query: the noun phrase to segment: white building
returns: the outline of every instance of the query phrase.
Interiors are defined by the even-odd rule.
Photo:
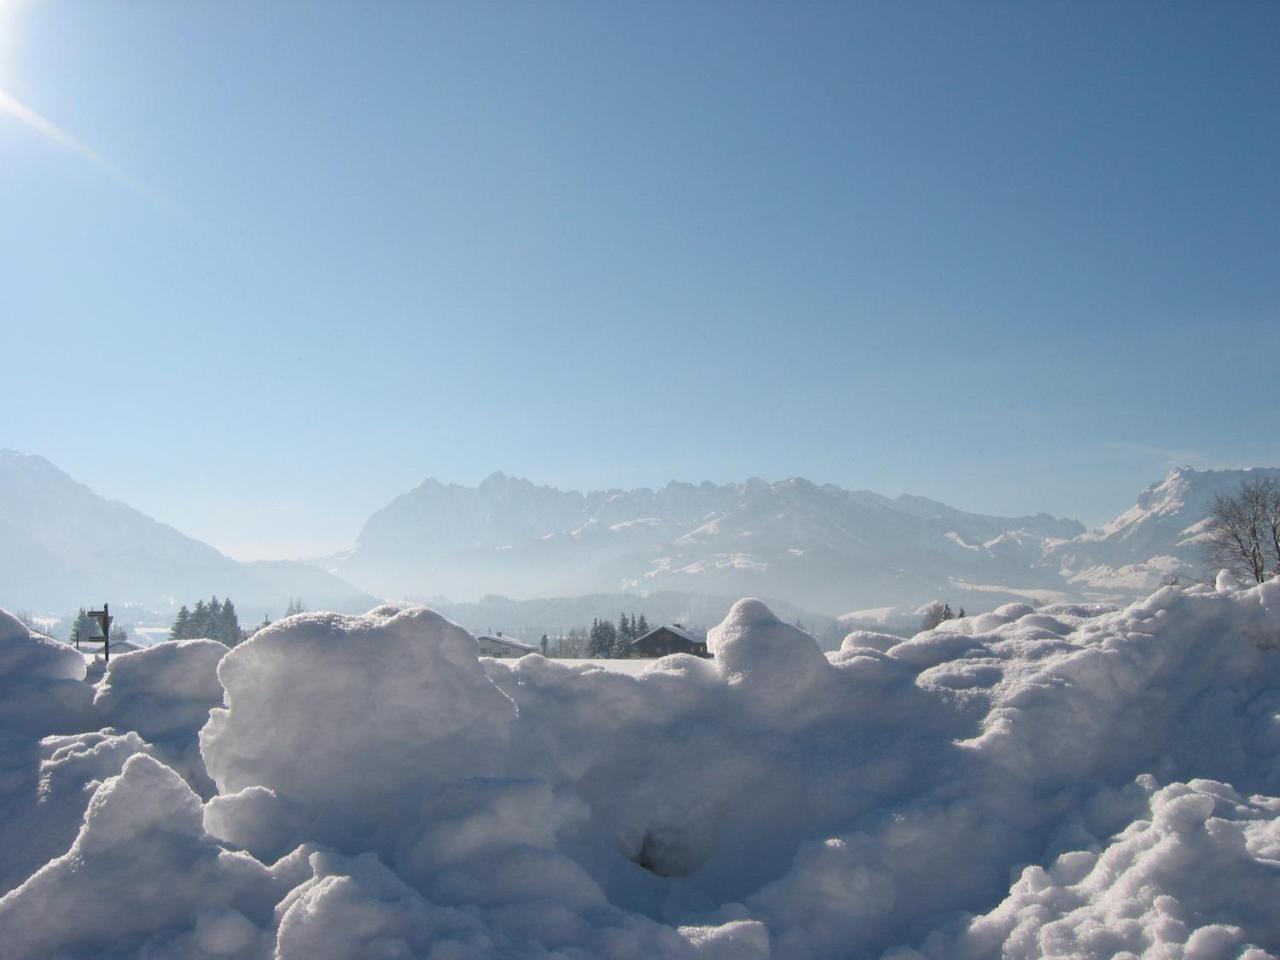
[[[483,657],[508,658],[519,658],[527,654],[539,652],[537,647],[502,635],[501,631],[493,635],[481,635],[477,637],[479,648],[479,655]]]

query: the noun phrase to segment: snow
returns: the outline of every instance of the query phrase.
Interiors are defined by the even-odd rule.
[[[611,662],[479,659],[474,637],[429,609],[382,607],[362,616],[310,612],[281,620],[230,651],[210,641],[172,642],[116,657],[98,680],[86,673],[84,657],[0,614],[0,956],[28,958],[729,958],[932,960],[1053,957],[1262,958],[1280,946],[1280,581],[1242,590],[1221,577],[1215,586],[1167,587],[1132,605],[1013,603],[909,637],[853,630],[832,654],[756,600],[740,600],[707,636],[714,657]]]
[[[655,659],[637,658],[577,658],[558,662],[576,667],[587,667],[630,675],[639,675],[643,673],[652,665],[659,662]]]

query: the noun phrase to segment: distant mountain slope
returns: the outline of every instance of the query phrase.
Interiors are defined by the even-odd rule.
[[[1232,493],[1246,480],[1259,475],[1280,478],[1280,468],[1255,468],[1248,470],[1197,470],[1179,467],[1143,492],[1132,507],[1101,528],[1048,548],[1043,563],[1075,588],[1129,592],[1145,592],[1168,578],[1193,579],[1206,574],[1199,537],[1214,499],[1219,493]]]
[[[377,592],[400,597],[443,595],[462,600],[493,592],[528,597],[634,590],[667,590],[707,596],[759,595],[787,600],[807,610],[840,611],[860,604],[895,603],[967,590],[955,582],[1034,588],[1047,576],[1032,569],[1049,543],[1084,532],[1082,524],[1045,515],[1012,518],[972,514],[918,497],[891,498],[793,479],[772,483],[754,478],[742,484],[672,483],[659,489],[566,492],[496,473],[475,488],[427,481],[371,516],[351,551],[331,559],[329,569]]]
[[[365,610],[375,599],[326,571],[298,562],[241,563],[122,503],[102,498],[42,457],[0,450],[0,606],[18,609],[61,611],[81,605],[105,602],[137,604],[157,612],[213,594],[232,597],[245,618],[265,609],[280,613],[290,596],[303,596],[310,606]]]

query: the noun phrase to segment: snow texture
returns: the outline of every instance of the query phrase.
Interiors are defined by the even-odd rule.
[[[381,607],[361,617],[311,612],[282,620],[231,651],[201,640],[123,654],[94,685],[82,656],[0,615],[0,956],[8,958],[617,958],[881,958],[885,960],[1098,957],[1262,960],[1280,950],[1280,581],[1242,591],[1223,579],[1216,586],[1168,587],[1131,606],[1012,604],[908,638],[856,631],[832,654],[756,600],[740,600],[707,638],[714,657],[666,656],[634,675],[532,655],[514,661],[481,659],[472,636],[429,609]]]

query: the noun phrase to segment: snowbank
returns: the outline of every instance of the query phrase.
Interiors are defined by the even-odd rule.
[[[6,957],[675,957],[732,958],[1249,957],[1280,949],[1280,582],[1241,591],[1222,587],[1167,588],[1125,609],[1095,605],[1005,606],[990,614],[950,621],[909,639],[856,631],[832,654],[754,600],[740,600],[708,638],[715,658],[663,657],[634,676],[532,655],[516,661],[478,659],[475,639],[430,610],[380,608],[362,617],[310,613],[283,620],[231,651],[177,644],[120,657],[94,689],[84,680],[84,660],[0,617],[0,689],[21,691],[1,705],[0,841],[16,842],[0,909],[0,954]],[[181,749],[200,725],[198,768],[183,769]]]
[[[15,617],[0,609],[0,732],[12,735],[40,734],[48,732],[68,732],[83,728],[87,724],[93,691],[81,683],[86,677],[85,659],[71,647],[30,631]]]
[[[1257,797],[1245,799],[1228,785],[1209,780],[1196,780],[1159,789],[1153,778],[1144,776],[1134,785],[1149,798],[1146,811],[1101,849],[1088,849],[1059,854],[1048,866],[1028,865],[997,908],[966,923],[954,937],[940,932],[926,939],[923,956],[951,960],[997,956],[1013,959],[1050,956],[1155,956],[1176,959],[1239,957],[1260,960],[1269,955],[1256,945],[1280,943],[1280,801]],[[898,960],[922,956],[914,951],[897,951]]]
[[[461,628],[426,609],[381,608],[363,617],[311,612],[281,620],[234,649],[219,663],[217,673],[226,692],[226,707],[215,710],[201,733],[201,747],[208,771],[220,792],[219,821],[236,837],[257,824],[238,824],[232,811],[242,790],[262,787],[272,792],[290,824],[305,823],[307,835],[351,852],[387,851],[402,838],[403,825],[420,821],[423,798],[436,786],[465,778],[498,776],[504,772],[508,730],[516,715],[515,705],[488,680],[478,659],[476,641]],[[261,816],[264,795],[256,790],[246,801],[252,821]]]
[[[201,639],[162,642],[146,648],[113,657],[95,693],[94,708],[103,722],[111,726],[135,730],[147,740],[162,740],[198,734],[212,708],[223,703],[223,689],[217,677],[218,665],[229,649],[218,641]]]

